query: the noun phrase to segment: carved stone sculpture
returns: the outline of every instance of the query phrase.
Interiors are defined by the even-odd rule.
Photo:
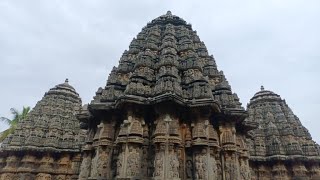
[[[263,88],[251,99],[246,111],[242,106],[236,93],[232,92],[231,87],[224,73],[218,69],[216,61],[209,53],[206,47],[190,24],[169,12],[149,22],[133,40],[121,57],[118,66],[113,68],[104,87],[100,87],[89,104],[81,106],[81,99],[73,87],[69,85],[68,80],[50,89],[36,105],[27,117],[17,125],[17,130],[2,142],[0,150],[0,180],[30,179],[45,180],[54,179],[69,180],[73,179],[88,180],[140,179],[145,180],[221,180],[320,179],[320,147],[312,140],[311,135],[280,96]]]

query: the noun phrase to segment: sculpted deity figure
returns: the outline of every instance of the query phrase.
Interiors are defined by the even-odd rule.
[[[118,159],[116,165],[117,166],[116,175],[119,176],[120,174],[120,173],[122,166],[123,156],[123,152],[121,152],[118,157]]]
[[[108,152],[106,150],[102,150],[102,148],[99,153],[98,164],[97,166],[98,170],[98,174],[103,177],[107,177],[109,162],[108,156]]]
[[[232,180],[232,177],[231,172],[232,166],[230,162],[226,162],[225,167],[225,179],[228,180]]]
[[[159,176],[161,177],[162,176],[163,168],[163,151],[164,150],[160,149],[160,152],[156,153],[155,157],[154,166],[155,166],[154,177],[159,177]]]
[[[204,168],[204,164],[203,159],[199,153],[198,156],[197,154],[195,158],[196,174],[196,179],[204,179],[204,170],[205,172]]]
[[[247,167],[243,162],[240,167],[240,171],[241,179],[244,180],[250,179],[250,172],[249,167]]]
[[[127,159],[127,176],[133,177],[138,175],[140,171],[139,166],[140,168],[140,163],[139,154],[136,149],[137,148],[130,147],[130,152],[128,153],[130,153]]]
[[[186,165],[186,175],[189,180],[189,178],[192,179],[193,177],[193,164],[191,160],[187,160]]]
[[[169,171],[170,178],[179,178],[179,161],[175,154],[171,154],[169,157],[170,163],[169,161],[170,169],[170,173]]]

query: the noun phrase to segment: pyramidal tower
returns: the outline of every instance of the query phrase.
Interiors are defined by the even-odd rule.
[[[78,172],[81,160],[80,145],[84,140],[85,134],[81,133],[79,123],[75,115],[81,109],[81,100],[78,94],[73,87],[69,85],[68,80],[50,89],[31,111],[24,120],[19,122],[14,133],[7,137],[1,145],[0,152],[0,180],[14,180],[18,179],[31,180],[35,179],[39,180],[46,179],[69,179],[78,177]]]
[[[41,180],[59,179],[102,180],[124,179],[155,180],[284,180],[301,179],[305,180],[320,180],[320,155],[319,146],[314,142],[306,129],[280,96],[263,88],[251,99],[246,111],[242,106],[237,95],[233,92],[223,72],[218,70],[214,57],[209,55],[205,45],[190,25],[180,18],[169,12],[149,22],[131,43],[120,59],[118,66],[113,68],[104,87],[98,89],[91,103],[82,107],[79,95],[67,81],[49,90],[25,119],[19,123],[16,131],[3,142],[0,149],[0,180],[32,179]]]
[[[248,121],[252,121],[258,123],[258,128],[250,132],[253,139],[249,140],[250,152],[250,165],[252,170],[251,172],[253,179],[290,179],[294,178],[307,179],[320,179],[320,166],[319,168],[320,156],[319,145],[313,141],[308,131],[301,123],[297,116],[295,116],[285,101],[279,95],[267,90],[262,86],[260,91],[255,94],[251,99],[248,105],[248,110],[249,114]]]
[[[203,179],[211,180],[220,179],[250,179],[250,173],[248,159],[248,150],[245,144],[245,133],[252,127],[243,122],[246,116],[246,112],[240,103],[236,94],[232,93],[231,88],[222,71],[218,70],[214,58],[208,54],[207,48],[190,25],[180,18],[173,15],[169,11],[164,15],[159,17],[148,23],[131,43],[128,50],[123,53],[118,67],[114,67],[104,88],[99,88],[94,99],[88,106],[88,111],[84,111],[80,118],[83,127],[88,128],[88,136],[86,145],[83,149],[84,154],[80,172],[80,179],[157,179],[162,180]]]

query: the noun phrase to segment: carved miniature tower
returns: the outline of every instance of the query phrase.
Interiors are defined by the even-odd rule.
[[[88,129],[88,135],[83,152],[83,158],[79,179],[124,179],[185,180],[193,179],[206,180],[226,180],[241,179],[246,180],[250,178],[250,173],[248,160],[249,156],[245,138],[246,131],[253,127],[243,123],[247,112],[242,108],[237,95],[232,93],[231,88],[222,71],[218,71],[214,58],[209,55],[204,43],[199,38],[195,30],[182,19],[173,15],[169,11],[164,15],[159,17],[148,23],[131,43],[128,50],[123,53],[118,67],[114,67],[104,88],[99,88],[93,101],[78,116],[82,127]]]
[[[259,124],[258,128],[249,133],[253,134],[250,142],[250,166],[252,170],[252,178],[257,180],[270,179],[288,180],[291,179],[320,179],[320,156],[319,145],[313,141],[308,131],[301,123],[297,116],[296,117],[283,99],[278,95],[261,87],[261,91],[257,92],[251,100],[248,106],[249,117],[248,121],[253,121]]]
[[[81,133],[79,123],[75,115],[81,109],[81,100],[73,87],[68,84],[68,79],[62,84],[60,84],[49,90],[30,112],[24,120],[19,122],[16,129],[13,134],[6,138],[2,144],[0,150],[0,180],[11,180],[22,179],[29,180],[34,179],[38,180],[49,179],[66,179],[77,178],[79,173],[79,168],[81,163],[80,142],[84,141],[85,134]]]

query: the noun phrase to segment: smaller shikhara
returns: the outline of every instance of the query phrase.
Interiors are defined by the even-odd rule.
[[[262,86],[260,91],[255,94],[251,99],[247,109],[249,114],[248,121],[252,121],[257,123],[259,127],[248,133],[252,136],[247,145],[250,147],[250,165],[252,177],[256,179],[270,179],[274,178],[279,179],[290,179],[294,178],[307,179],[320,179],[320,170],[319,163],[320,159],[319,152],[319,145],[313,141],[308,131],[301,123],[297,116],[295,116],[284,100],[282,100],[280,96],[271,91],[265,90],[263,86]]]
[[[50,89],[31,111],[23,121],[20,121],[14,133],[4,140],[1,145],[0,152],[0,180],[33,179],[47,179],[56,178],[69,179],[78,177],[78,171],[81,161],[81,157],[80,148],[84,141],[85,135],[81,129],[75,114],[80,112],[81,106],[81,100],[78,94],[73,87],[68,84],[68,79],[65,82]]]
[[[262,89],[251,99],[247,112],[242,106],[237,95],[233,93],[222,71],[219,71],[213,56],[209,55],[205,46],[191,26],[182,19],[168,12],[148,23],[131,43],[128,50],[123,53],[118,67],[114,67],[104,88],[99,88],[91,103],[82,107],[80,98],[67,81],[50,90],[31,112],[29,118],[19,125],[19,129],[3,143],[0,153],[0,179],[111,179],[201,180],[294,179],[292,178],[320,179],[319,157],[319,147],[312,139],[310,135],[280,96]]]

